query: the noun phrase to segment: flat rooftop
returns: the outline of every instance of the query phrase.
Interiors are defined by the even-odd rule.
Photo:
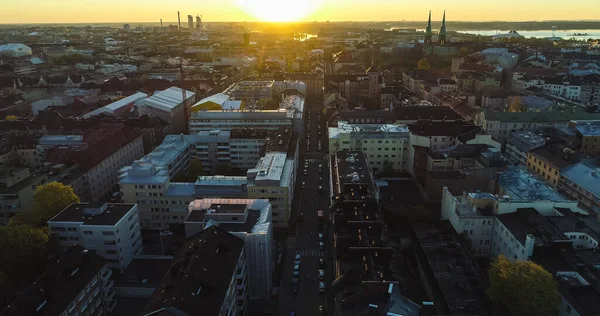
[[[525,201],[568,201],[568,199],[551,187],[545,181],[541,180],[531,173],[523,168],[512,166],[508,166],[505,170],[498,175],[498,184],[500,188],[514,200]]]
[[[248,205],[240,203],[241,204],[230,204],[214,203],[210,205],[208,209],[210,209],[214,210],[219,213],[244,213]]]
[[[546,243],[551,243],[555,241],[568,240],[570,239],[560,232],[554,227],[542,216],[533,208],[523,208],[511,213],[496,215],[499,220],[500,220],[522,245],[525,245],[526,237],[529,233],[535,237],[535,244],[538,246],[546,245]]]
[[[594,195],[598,198],[600,198],[600,167],[590,164],[580,162],[568,167],[560,173],[562,176],[588,191]]]
[[[361,151],[340,151],[336,153],[336,163],[338,179],[337,180],[339,184],[341,193],[346,192],[352,187],[357,186],[362,186],[366,187],[367,192],[371,193],[375,192],[375,186],[369,166],[365,154]]]
[[[49,222],[76,222],[85,225],[113,226],[119,222],[136,204],[109,203],[101,213],[94,215],[86,214],[86,209],[97,209],[103,206],[100,205],[84,204],[74,203],[53,217]]]

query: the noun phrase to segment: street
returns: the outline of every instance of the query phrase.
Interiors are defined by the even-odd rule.
[[[322,222],[318,217],[318,211],[322,209],[324,218],[328,218],[328,210],[330,202],[329,170],[327,160],[328,145],[325,115],[320,114],[320,110],[311,111],[307,110],[305,120],[305,136],[300,145],[300,161],[298,165],[296,191],[294,195],[291,218],[296,222],[295,231],[290,231],[286,251],[285,249],[279,305],[280,315],[289,315],[293,313],[300,316],[308,316],[321,315],[318,310],[323,307],[323,315],[333,315],[333,299],[329,294],[329,288],[333,280],[332,265],[331,237]],[[325,270],[324,281],[326,286],[324,293],[320,292],[319,269]],[[300,256],[298,276],[294,276],[294,263],[296,255]],[[324,259],[322,267],[319,259]],[[322,251],[319,243],[323,242]],[[323,241],[318,235],[322,233]],[[295,294],[294,287],[298,290]],[[319,140],[321,148],[319,152]]]

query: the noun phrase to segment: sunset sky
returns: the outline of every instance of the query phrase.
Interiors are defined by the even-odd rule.
[[[376,21],[426,20],[428,10],[433,10],[434,20],[441,20],[442,10],[447,9],[448,20],[463,21],[480,21],[499,20],[503,21],[600,19],[600,11],[597,0],[550,1],[546,0],[482,0],[478,1],[466,0],[435,0],[425,1],[403,0],[258,0],[195,0],[175,0],[171,1],[155,0],[3,0],[0,12],[0,23],[51,23],[104,22],[155,22],[162,18],[165,22],[177,21],[177,10],[181,11],[183,22],[187,22],[187,14],[203,14],[203,21],[286,21],[290,20],[311,21]]]

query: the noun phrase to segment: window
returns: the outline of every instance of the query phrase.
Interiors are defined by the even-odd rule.
[[[234,216],[231,218],[233,221],[237,221],[238,219],[238,217]]]
[[[83,231],[83,234],[86,235],[91,235],[89,236],[93,235],[93,231]]]
[[[115,234],[115,232],[113,231],[103,231],[102,234],[104,236],[114,236]]]

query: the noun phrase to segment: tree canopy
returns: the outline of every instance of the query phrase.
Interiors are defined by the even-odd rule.
[[[487,291],[490,298],[504,304],[513,316],[534,316],[559,315],[559,297],[557,284],[552,275],[541,266],[533,262],[526,260],[521,260],[511,261],[501,254],[491,266],[489,270],[490,285]]]
[[[431,65],[427,59],[425,58],[423,58],[419,60],[417,65],[417,69],[424,70],[430,70],[431,66]]]
[[[508,112],[526,112],[527,110],[525,106],[522,103],[519,97],[514,97],[510,105],[509,106]]]
[[[27,225],[21,225],[17,226],[0,226],[0,251],[2,254],[0,257],[0,288],[5,288],[16,287],[33,281],[38,275],[40,267],[45,265],[48,254],[48,235],[46,229],[42,228],[37,228]]]
[[[51,182],[37,187],[34,192],[33,201],[33,210],[28,211],[26,210],[19,212],[11,218],[10,225],[29,225],[41,227],[45,227],[48,220],[57,214],[71,204],[81,202],[78,196],[74,194],[72,187],[63,184],[58,182]]]

